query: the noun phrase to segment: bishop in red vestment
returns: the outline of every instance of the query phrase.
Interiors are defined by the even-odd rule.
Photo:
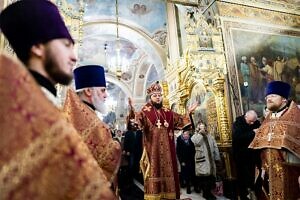
[[[147,93],[150,97],[150,102],[143,106],[140,112],[136,113],[136,120],[144,135],[143,140],[144,148],[142,157],[140,163],[144,178],[144,188],[145,194],[144,199],[158,200],[159,199],[180,199],[180,191],[178,173],[176,157],[174,135],[174,129],[181,129],[185,126],[190,124],[189,116],[183,116],[176,113],[167,108],[162,106],[162,89],[159,83],[157,81],[147,89]],[[192,106],[189,111],[190,113],[195,109],[197,105]]]

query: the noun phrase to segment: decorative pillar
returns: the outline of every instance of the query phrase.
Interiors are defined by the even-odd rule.
[[[167,97],[169,94],[168,83],[166,81],[162,81],[163,95],[163,104],[166,108],[170,108],[169,99],[168,101]]]
[[[186,109],[185,106],[185,104],[189,96],[189,92],[187,86],[186,88],[186,84],[182,79],[182,72],[179,72],[178,77],[179,75],[179,84],[178,82],[179,86],[178,90],[179,98],[179,114],[184,114]]]
[[[225,81],[224,78],[219,76],[218,78],[214,79],[212,84],[215,95],[217,111],[218,120],[219,124],[220,139],[221,143],[219,146],[220,152],[223,156],[223,160],[225,164],[226,172],[226,176],[228,179],[232,179],[232,166],[230,149],[231,145],[231,132],[230,128],[229,123],[225,101],[224,89],[225,85],[224,86]]]
[[[222,144],[226,145],[231,143],[231,136],[230,132],[229,123],[226,106],[225,102],[224,87],[225,80],[221,77],[217,77],[219,78],[214,79],[212,84],[215,95],[216,101],[217,112],[220,131],[221,143]]]

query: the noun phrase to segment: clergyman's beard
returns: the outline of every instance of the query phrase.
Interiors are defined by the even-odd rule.
[[[279,106],[273,104],[269,105],[267,103],[267,106],[268,110],[274,112],[278,111],[281,107],[281,105]]]
[[[158,103],[151,101],[152,105],[157,109],[159,109],[163,107],[163,106],[162,102]]]
[[[277,112],[275,111],[279,110],[279,107],[275,106],[271,106],[267,108],[269,109],[268,110],[272,111],[273,112]]]
[[[105,103],[100,99],[96,93],[96,92],[93,91],[92,94],[92,99],[91,97],[92,103],[97,111],[101,112],[100,113],[105,115],[107,112]]]
[[[67,85],[70,84],[70,83],[73,78],[72,72],[71,74],[67,74],[61,70],[59,68],[54,61],[55,60],[51,58],[54,57],[50,55],[52,55],[48,50],[45,62],[45,69],[46,71],[49,75],[54,82],[55,80],[55,83],[59,83],[63,85]]]

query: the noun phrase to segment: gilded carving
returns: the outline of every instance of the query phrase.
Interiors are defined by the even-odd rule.
[[[299,14],[300,9],[300,5],[298,0],[246,0],[248,1],[240,0],[226,0],[222,2],[227,2],[231,4],[229,5],[235,4],[244,5],[250,7],[256,7],[265,9],[270,10],[279,11],[287,13],[290,13]]]
[[[77,45],[81,45],[82,41],[83,27],[84,4],[83,0],[79,0],[76,4],[71,4],[66,1],[68,0],[52,0],[58,7],[63,17],[66,24],[70,31],[72,36],[76,42]]]
[[[246,6],[244,5],[230,4],[223,2],[218,2],[219,14],[222,16],[231,17],[239,19],[251,19],[255,18],[256,21],[258,21],[270,23],[280,25],[296,27],[300,27],[300,16],[295,14],[290,14],[274,11],[269,10],[262,8],[258,8]]]
[[[224,73],[226,73],[226,65],[221,34],[217,28],[208,25],[204,17],[196,10],[193,12],[187,13],[185,29],[187,33],[186,43],[187,41],[187,47],[184,54],[177,62],[178,65],[176,67],[178,75],[178,88],[176,89],[179,100],[179,111],[184,114],[187,104],[192,97],[191,95],[193,88],[202,85],[206,90],[205,98],[201,100],[201,104],[205,102],[207,112],[206,113],[205,119],[208,126],[214,133],[219,143],[225,145],[231,143],[230,130],[228,116],[228,108],[226,104],[224,86],[225,86]],[[201,46],[201,39],[205,40],[209,39],[211,43],[205,43],[206,46]],[[211,122],[217,122],[217,125]]]
[[[163,105],[168,108],[170,108],[170,105],[168,100],[167,97],[169,93],[168,85],[166,81],[164,81],[162,82],[163,94]]]

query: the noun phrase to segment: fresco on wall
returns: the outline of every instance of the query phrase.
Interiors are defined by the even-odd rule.
[[[209,1],[201,1],[199,8],[188,6],[180,5],[176,5],[176,12],[179,17],[177,26],[180,26],[180,33],[178,33],[179,44],[181,48],[180,49],[180,53],[183,54],[183,49],[186,49],[188,44],[187,39],[187,35],[192,35],[197,34],[199,37],[198,50],[213,50],[211,27],[216,27],[216,19],[213,17],[218,13],[217,9],[216,4],[214,4],[208,8]],[[201,14],[203,9],[206,10],[205,13]]]
[[[291,98],[300,104],[300,37],[252,32],[243,30],[233,29],[232,34],[238,78],[240,87],[244,111],[250,109],[254,109],[260,112],[265,104],[264,98],[265,96],[265,89],[268,82],[275,80],[283,81],[292,85],[292,93]]]
[[[136,26],[140,28],[147,33],[152,37],[159,32],[166,31],[166,25],[167,21],[166,14],[166,2],[163,0],[122,0],[118,2],[120,21],[129,22]],[[115,10],[115,1],[109,0],[88,0],[86,6],[84,21],[92,21],[104,19],[114,19],[116,11]]]

